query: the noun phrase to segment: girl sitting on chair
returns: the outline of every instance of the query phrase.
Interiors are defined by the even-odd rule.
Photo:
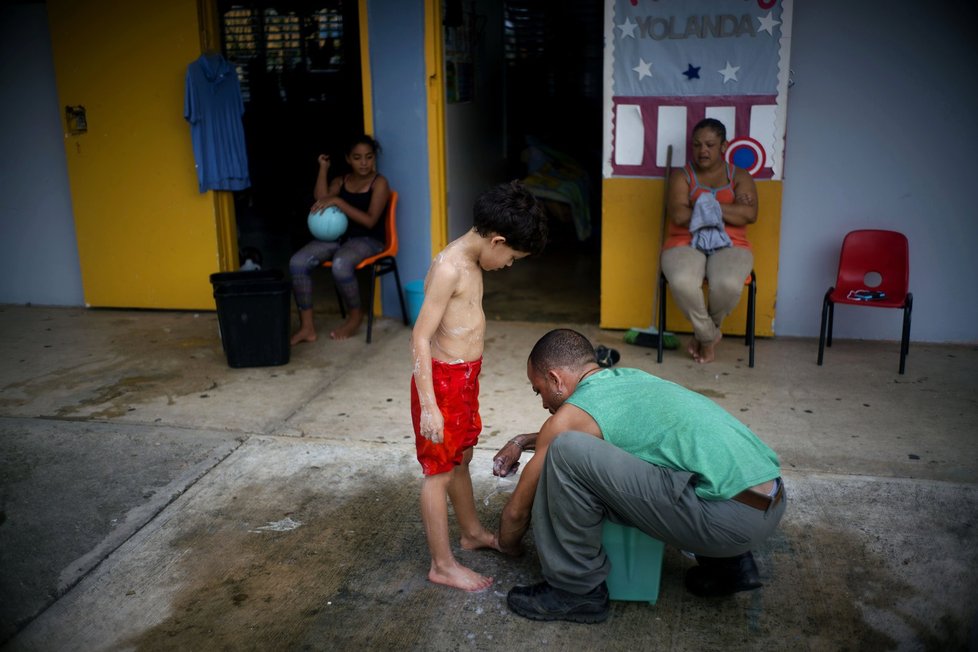
[[[292,256],[289,265],[295,298],[300,318],[300,328],[292,337],[291,344],[316,341],[317,337],[313,317],[311,272],[326,261],[331,259],[333,277],[347,310],[347,319],[329,334],[332,339],[346,339],[356,333],[364,317],[355,270],[358,263],[384,250],[385,228],[382,217],[391,193],[388,180],[376,170],[376,158],[381,147],[370,135],[360,135],[347,148],[345,159],[352,171],[329,182],[330,157],[324,153],[319,156],[319,170],[314,189],[315,202],[310,209],[313,213],[334,205],[348,217],[347,231],[336,241],[312,240]]]

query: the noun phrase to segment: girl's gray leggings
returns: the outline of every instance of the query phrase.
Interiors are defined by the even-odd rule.
[[[383,243],[368,237],[357,237],[341,243],[315,240],[308,243],[291,257],[289,266],[297,308],[303,310],[312,309],[312,287],[311,274],[313,270],[321,266],[324,261],[331,260],[333,277],[347,308],[351,310],[360,308],[360,295],[355,273],[356,265],[368,257],[383,251]]]

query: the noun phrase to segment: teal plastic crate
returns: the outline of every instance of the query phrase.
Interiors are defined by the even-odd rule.
[[[659,592],[664,550],[664,543],[649,536],[636,528],[620,525],[606,520],[603,529],[603,546],[611,566],[607,582],[610,599],[622,601],[643,601],[655,605]]]

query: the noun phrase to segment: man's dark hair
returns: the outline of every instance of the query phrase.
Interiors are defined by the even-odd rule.
[[[541,205],[520,181],[516,180],[511,182],[497,185],[484,192],[476,199],[474,207],[474,226],[479,235],[485,237],[495,234],[504,237],[508,245],[516,251],[532,254],[539,254],[544,248],[547,238],[547,225],[546,216]]]
[[[596,363],[596,355],[592,344],[585,336],[578,332],[570,329],[556,329],[550,331],[540,338],[533,348],[529,356],[529,361],[537,373],[544,374],[552,369],[561,368],[579,368],[590,363]]]

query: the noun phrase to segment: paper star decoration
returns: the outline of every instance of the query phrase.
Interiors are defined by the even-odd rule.
[[[651,66],[651,62],[645,62],[644,59],[640,58],[640,62],[638,66],[634,67],[633,70],[638,73],[639,77],[639,81],[646,77],[652,77]]]
[[[629,38],[627,37],[635,38],[634,32],[638,25],[630,17],[625,20],[625,22],[617,26],[621,33],[621,38]]]
[[[724,84],[730,81],[738,81],[737,74],[740,69],[740,66],[733,67],[728,60],[724,69],[718,71],[723,77],[723,82]]]
[[[760,24],[758,31],[765,31],[773,36],[773,28],[781,23],[772,17],[773,12],[769,12],[766,17],[759,17],[757,18]]]
[[[699,75],[700,67],[695,67],[691,64],[689,64],[687,70],[681,74],[687,76],[688,80],[699,79]]]

